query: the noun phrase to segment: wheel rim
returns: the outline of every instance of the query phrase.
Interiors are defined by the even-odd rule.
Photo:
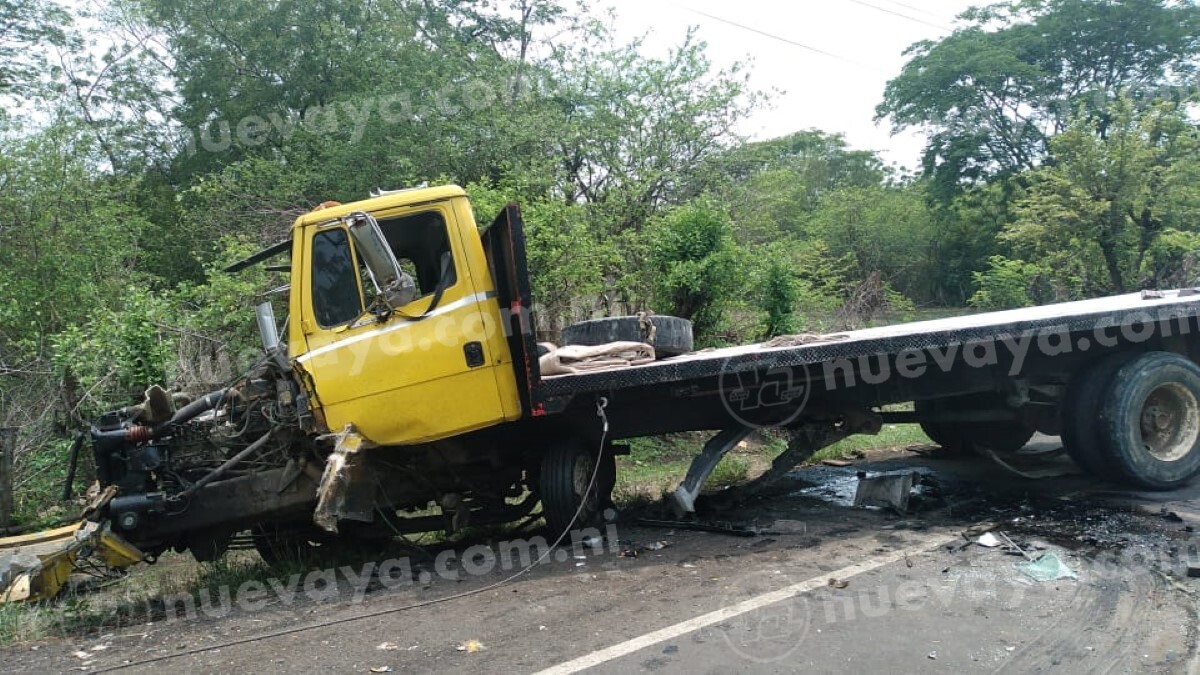
[[[589,492],[588,488],[591,486],[593,474],[595,470],[595,461],[591,456],[582,453],[577,456],[573,470],[573,490],[575,495],[585,506],[585,511],[591,508],[596,498],[595,491]]]
[[[1189,454],[1200,436],[1200,402],[1188,388],[1178,383],[1169,383],[1158,387],[1150,393],[1143,405],[1140,417],[1140,428],[1143,445],[1149,454],[1162,462],[1176,462]]]

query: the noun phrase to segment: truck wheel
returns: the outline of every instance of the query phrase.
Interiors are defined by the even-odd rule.
[[[978,446],[986,447],[998,453],[1011,453],[1023,448],[1033,436],[1035,430],[1018,421],[994,421],[970,422],[942,421],[924,418],[945,414],[987,410],[998,408],[1001,404],[992,397],[975,395],[915,402],[914,407],[921,429],[933,441],[944,448],[955,451],[972,451]]]
[[[654,346],[656,357],[661,358],[680,355],[694,350],[692,322],[678,317],[659,315],[647,315],[644,320],[638,316],[611,317],[586,321],[569,326],[563,330],[561,336],[563,345],[595,346],[615,342],[643,342]],[[654,325],[652,332],[647,322]]]
[[[1115,478],[1113,464],[1101,447],[1098,419],[1101,404],[1118,370],[1137,355],[1127,352],[1111,355],[1093,364],[1071,379],[1063,400],[1061,439],[1064,447],[1072,460],[1088,473],[1101,478]]]
[[[569,529],[582,527],[592,524],[608,500],[612,486],[606,478],[607,471],[602,465],[597,473],[597,457],[574,439],[554,442],[543,455],[539,480],[539,488],[544,516],[553,536],[558,536]]]
[[[1102,447],[1120,475],[1132,483],[1153,489],[1169,489],[1183,485],[1200,472],[1200,367],[1184,357],[1169,352],[1150,352],[1137,357],[1119,369],[1101,405],[1099,424]]]
[[[923,432],[937,445],[948,450],[957,451],[963,450],[967,440],[960,435],[961,429],[953,424],[927,420],[921,420],[919,425]],[[916,402],[915,407],[918,414],[930,411],[930,402]]]

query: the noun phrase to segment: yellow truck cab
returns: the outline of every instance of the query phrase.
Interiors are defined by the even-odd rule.
[[[529,413],[528,382],[518,382],[517,373],[530,364],[515,369],[513,344],[517,345],[518,359],[535,358],[528,313],[530,304],[527,282],[506,284],[510,279],[495,279],[491,270],[510,268],[517,263],[505,239],[520,229],[519,209],[510,205],[487,232],[486,248],[464,189],[453,185],[391,192],[364,201],[321,208],[298,218],[292,228],[292,278],[289,303],[293,313],[288,332],[288,356],[310,389],[311,406],[333,432],[352,426],[362,437],[378,445],[405,445],[434,441],[520,418]],[[415,290],[397,307],[383,302],[362,254],[364,217],[373,219],[400,268],[415,283]]]

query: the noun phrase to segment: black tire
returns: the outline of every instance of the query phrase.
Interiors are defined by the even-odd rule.
[[[998,453],[1012,453],[1024,447],[1033,436],[1035,430],[1018,421],[949,422],[923,418],[927,416],[931,417],[941,414],[989,410],[1001,407],[1002,403],[993,396],[983,395],[971,395],[952,398],[919,401],[914,404],[920,427],[929,438],[944,448],[954,451],[973,451],[979,447],[986,447]]]
[[[556,537],[570,529],[583,527],[593,524],[609,501],[612,485],[608,482],[604,462],[597,471],[597,457],[576,440],[569,439],[553,442],[542,457],[539,479],[539,490],[544,516],[553,536]]]
[[[654,326],[653,334],[638,316],[611,317],[586,321],[569,326],[562,331],[561,339],[562,345],[576,345],[593,346],[617,342],[643,342],[654,346],[656,357],[661,358],[680,355],[694,350],[692,321],[672,316],[651,315],[646,318]]]
[[[961,434],[961,428],[955,425],[934,421],[922,419],[919,423],[920,428],[933,442],[943,448],[957,452],[963,450],[966,444],[966,439]],[[917,415],[932,413],[935,408],[932,401],[921,401],[914,404]]]
[[[1136,353],[1125,352],[1111,355],[1088,366],[1070,380],[1063,400],[1060,438],[1067,452],[1074,462],[1090,474],[1103,479],[1118,479],[1111,460],[1101,447],[1098,419],[1102,402],[1119,369],[1135,357]]]
[[[1169,352],[1150,352],[1133,359],[1118,370],[1100,408],[1100,444],[1120,476],[1131,483],[1151,489],[1172,489],[1185,484],[1200,472],[1200,367],[1184,357]]]

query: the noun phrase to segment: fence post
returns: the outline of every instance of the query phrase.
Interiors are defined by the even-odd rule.
[[[0,531],[12,526],[14,504],[13,485],[13,465],[17,436],[17,428],[3,427],[0,430]]]

